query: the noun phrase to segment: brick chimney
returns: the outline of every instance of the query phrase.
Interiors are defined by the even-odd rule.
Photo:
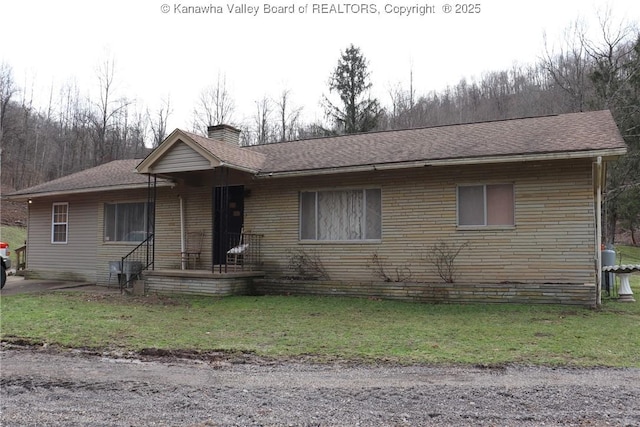
[[[241,130],[225,124],[219,124],[221,125],[208,126],[208,138],[223,141],[240,147],[240,136]]]

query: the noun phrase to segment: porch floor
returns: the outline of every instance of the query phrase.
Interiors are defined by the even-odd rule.
[[[243,270],[238,267],[228,266],[225,273],[223,265],[221,273],[219,266],[216,266],[215,271],[200,269],[162,269],[148,270],[143,272],[143,275],[147,277],[161,276],[172,277],[199,278],[209,278],[213,279],[218,278],[249,277],[262,277],[265,273],[258,270]]]

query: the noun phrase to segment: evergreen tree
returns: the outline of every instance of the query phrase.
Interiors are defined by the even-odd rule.
[[[330,77],[329,84],[329,92],[337,92],[342,103],[341,107],[335,106],[325,95],[324,102],[326,115],[332,120],[338,133],[348,133],[366,132],[376,128],[381,114],[380,104],[377,99],[371,99],[370,92],[372,85],[367,61],[359,49],[352,44],[342,53],[337,65]]]

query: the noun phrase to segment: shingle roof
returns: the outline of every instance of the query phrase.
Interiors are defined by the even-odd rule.
[[[138,159],[127,159],[125,160],[117,160],[92,168],[75,173],[50,181],[28,188],[16,191],[10,194],[11,198],[22,195],[38,196],[39,195],[60,193],[83,192],[104,191],[116,188],[128,188],[143,187],[147,185],[148,181],[148,176],[135,173],[135,167],[141,161]]]
[[[584,152],[598,150],[626,149],[625,144],[609,111],[598,111],[529,118],[404,130],[376,132],[254,146],[246,149],[266,155],[260,174],[351,167],[361,165],[380,165],[394,163],[456,159],[475,159],[485,157],[530,155],[552,153]]]
[[[195,142],[200,145],[226,164],[235,166],[248,170],[259,171],[262,167],[266,159],[265,155],[261,153],[252,151],[221,141],[208,138],[188,132],[183,132],[187,135]]]
[[[609,111],[596,111],[539,117],[414,129],[378,132],[294,141],[241,148],[225,142],[178,130],[213,156],[229,166],[260,175],[282,174],[299,172],[313,174],[329,169],[338,171],[361,166],[399,165],[420,162],[427,164],[461,159],[468,163],[479,162],[485,159],[496,162],[500,159],[525,160],[541,155],[574,156],[619,155],[625,152],[626,146]],[[148,176],[134,172],[141,160],[118,160],[10,194],[13,198],[61,193],[103,191],[118,188],[144,187]]]

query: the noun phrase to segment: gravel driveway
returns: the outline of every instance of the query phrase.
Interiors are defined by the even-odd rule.
[[[123,356],[75,351],[9,346],[4,344],[1,351],[1,425],[6,426],[275,426],[437,426],[442,425],[537,426],[541,425],[584,426],[640,426],[640,369],[585,369],[525,367],[468,367],[361,365],[340,362],[321,364],[299,360],[265,360],[246,355],[210,354],[188,359],[174,354]]]

